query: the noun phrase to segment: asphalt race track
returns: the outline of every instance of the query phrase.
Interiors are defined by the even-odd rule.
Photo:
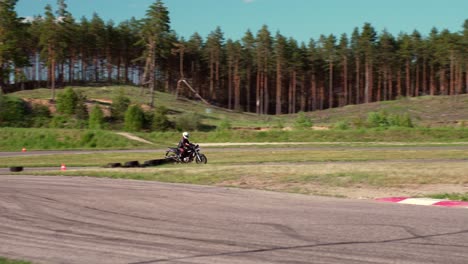
[[[118,180],[82,177],[10,176],[0,174],[0,256],[28,260],[34,263],[117,263],[147,264],[154,263],[290,263],[294,264],[305,263],[468,263],[468,209],[445,208],[383,203],[374,201],[331,198],[248,190],[150,182],[131,180]]]

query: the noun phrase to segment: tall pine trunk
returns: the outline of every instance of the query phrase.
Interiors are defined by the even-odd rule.
[[[332,61],[330,59],[329,66],[329,89],[328,93],[329,97],[328,108],[333,108],[333,69],[334,65]]]
[[[281,114],[282,98],[282,69],[280,59],[277,59],[276,72],[276,115],[280,115]]]
[[[356,89],[355,87],[356,93],[356,104],[359,104],[360,102],[360,65],[359,58],[356,58],[355,62],[356,68],[356,81],[355,79],[356,85]]]

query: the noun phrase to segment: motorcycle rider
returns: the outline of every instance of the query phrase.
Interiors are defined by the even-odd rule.
[[[192,147],[193,143],[192,145],[189,141],[189,136],[190,136],[188,132],[183,132],[182,135],[182,137],[178,144],[179,152],[180,159],[183,159],[185,153],[188,148]]]

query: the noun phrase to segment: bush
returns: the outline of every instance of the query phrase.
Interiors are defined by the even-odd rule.
[[[113,99],[113,102],[111,106],[111,116],[114,120],[119,121],[123,121],[125,116],[125,114],[131,102],[129,98],[125,96],[124,89],[120,89],[118,96]]]
[[[380,127],[389,127],[390,122],[389,124],[387,113],[385,112],[372,112],[368,114],[367,122],[369,127],[375,128]]]
[[[77,100],[75,106],[75,110],[74,112],[77,119],[82,120],[87,120],[89,119],[89,115],[88,110],[86,105],[86,101],[87,99],[85,95],[80,92],[81,93],[77,93]]]
[[[165,131],[169,130],[172,126],[172,125],[167,116],[168,111],[164,106],[160,106],[155,109],[155,110],[152,121],[152,129],[155,131]]]
[[[33,104],[32,107],[32,122],[31,126],[36,128],[41,127],[47,127],[51,119],[51,113],[48,107],[44,105],[37,104]]]
[[[299,112],[298,116],[295,120],[294,124],[294,128],[299,129],[306,129],[312,127],[312,121],[306,116],[304,112]]]
[[[333,125],[333,129],[342,130],[346,130],[350,128],[350,126],[348,122],[346,121],[340,121],[338,122]]]
[[[403,115],[396,115],[398,114],[391,115],[387,114],[384,110],[380,112],[373,112],[369,113],[368,117],[367,122],[368,127],[375,128],[402,127],[407,127],[409,128],[414,127],[411,117],[406,113]]]
[[[201,121],[202,117],[198,114],[193,112],[189,112],[181,115],[177,118],[175,123],[177,131],[188,131],[199,130],[201,127]]]
[[[229,120],[228,119],[224,119],[219,125],[217,128],[217,130],[222,131],[229,130],[233,127],[232,126]]]
[[[101,109],[98,105],[95,105],[92,109],[89,118],[89,124],[88,124],[90,129],[102,129],[104,124],[104,117],[103,113]]]
[[[133,132],[139,131],[143,128],[145,119],[144,113],[140,107],[136,105],[133,105],[128,108],[126,112],[125,111],[124,126],[125,130],[130,131],[135,131]]]
[[[88,127],[87,121],[81,120],[76,119],[76,118],[65,115],[56,115],[50,120],[49,124],[49,128],[67,128],[72,129],[70,128],[79,129],[83,129]]]
[[[29,120],[30,110],[27,104],[22,99],[15,97],[3,95],[0,95],[0,126],[21,127],[25,127],[29,126]]]
[[[62,92],[57,95],[57,99],[56,104],[57,112],[62,114],[71,115],[75,114],[76,106],[79,99],[78,96],[72,88],[68,87]]]

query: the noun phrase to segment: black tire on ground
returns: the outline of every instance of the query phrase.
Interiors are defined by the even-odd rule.
[[[162,159],[155,159],[153,160],[149,160],[144,162],[143,165],[148,166],[155,166],[163,164],[164,160]]]
[[[19,172],[23,171],[23,167],[21,166],[13,166],[15,167],[11,167],[8,169],[12,172]]]
[[[177,154],[173,152],[166,152],[166,157],[165,155],[166,160],[173,160],[175,162],[179,162],[179,160]]]
[[[122,164],[120,163],[109,163],[104,167],[109,168],[115,168],[122,167]]]
[[[139,167],[140,165],[138,161],[127,161],[129,162],[125,162],[123,167],[129,168],[134,167]]]

